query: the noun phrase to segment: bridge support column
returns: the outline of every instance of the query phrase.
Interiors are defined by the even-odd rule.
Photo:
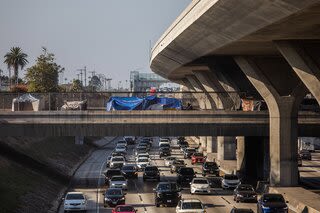
[[[274,41],[278,49],[285,58],[292,68],[312,94],[316,99],[320,105],[320,69],[319,67],[303,48],[292,42],[286,41]],[[318,51],[316,54],[320,54]]]
[[[84,143],[84,136],[75,136],[75,144],[78,145],[83,145]]]
[[[202,150],[206,149],[207,145],[207,137],[206,136],[202,136],[200,137],[200,141],[202,149]]]
[[[230,137],[220,136],[218,137],[217,138],[217,142],[218,146],[217,153],[217,158],[219,161],[226,160],[235,160],[236,158],[236,150],[235,137]]]
[[[241,136],[239,136],[236,138],[237,144],[237,170],[239,173],[243,173],[243,172],[245,165],[245,137]]]
[[[290,67],[279,58],[266,58],[268,59],[258,58],[235,57],[235,60],[250,81],[267,103],[270,117],[270,160],[270,184],[274,186],[293,186],[298,184],[297,148],[297,123],[298,107],[306,93],[307,90],[299,79],[294,76]]]

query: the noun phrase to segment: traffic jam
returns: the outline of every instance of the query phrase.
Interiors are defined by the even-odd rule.
[[[261,194],[257,193],[255,188],[250,184],[242,183],[236,174],[224,174],[215,160],[209,161],[198,145],[186,140],[184,137],[175,138],[163,137],[143,137],[139,138],[133,137],[124,137],[115,143],[115,148],[106,155],[105,170],[103,173],[104,181],[104,185],[102,193],[104,210],[115,213],[134,212],[140,211],[149,212],[150,206],[156,209],[152,212],[160,212],[160,210],[167,209],[163,212],[174,212],[178,213],[189,212],[201,213],[208,212],[222,212],[241,213],[264,212],[289,212],[286,202],[281,194]],[[70,192],[65,195],[64,210],[67,211],[78,210],[87,211],[85,194],[81,192]],[[148,196],[152,203],[143,203],[139,204],[127,199],[128,193],[143,193],[143,190],[149,190],[151,184],[151,189],[152,197]],[[226,201],[225,205],[217,204],[215,200],[217,197]],[[235,206],[240,203],[248,203],[244,206]],[[209,201],[203,202],[204,195]],[[132,191],[132,185],[136,187]],[[72,202],[78,204],[73,206]]]

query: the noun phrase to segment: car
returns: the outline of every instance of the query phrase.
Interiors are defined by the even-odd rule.
[[[225,174],[222,178],[221,185],[223,189],[235,189],[240,183],[241,185],[241,182],[239,178],[235,175],[231,174]]]
[[[198,213],[205,213],[206,211],[204,206],[200,200],[196,199],[183,199],[179,201],[176,208],[176,213],[183,213],[187,212]]]
[[[204,153],[195,152],[197,153],[193,153],[191,157],[191,161],[192,165],[198,163],[204,163],[206,161],[206,157],[202,154]]]
[[[139,143],[137,147],[142,146],[144,146],[148,149],[150,149],[151,146],[149,142],[147,141],[143,141],[139,142]]]
[[[186,185],[184,184],[190,185],[190,183],[193,179],[194,178],[196,177],[196,173],[194,172],[193,168],[189,167],[184,167],[180,168],[177,172],[177,183],[180,185]]]
[[[163,147],[159,149],[159,156],[160,158],[164,156],[171,156],[171,152],[170,148],[166,147]]]
[[[267,193],[262,195],[257,204],[257,212],[260,213],[267,213],[271,212],[284,213],[288,213],[288,207],[286,203],[286,202],[281,194],[275,194]]]
[[[127,190],[128,186],[128,184],[126,178],[122,175],[118,175],[120,176],[114,176],[110,178],[109,183],[110,188],[120,188],[124,190]]]
[[[113,210],[112,208],[112,213],[135,213],[138,211],[136,210],[135,210],[133,206],[129,205],[120,205],[116,206]]]
[[[135,143],[136,138],[133,136],[125,136],[124,135],[123,140],[127,142],[128,145],[134,145]]]
[[[127,152],[127,147],[123,145],[117,145],[115,149],[115,152],[123,153],[126,154]]]
[[[140,144],[136,147],[136,151],[138,149],[146,149],[146,151],[149,151],[150,149],[148,145],[146,144]]]
[[[138,178],[138,168],[134,165],[126,165],[122,167],[121,171],[124,177],[127,178]]]
[[[106,168],[109,168],[110,166],[110,164],[112,156],[108,156],[106,162]]]
[[[159,146],[160,144],[161,143],[170,143],[171,140],[168,138],[160,138],[159,141]]]
[[[136,162],[138,169],[138,170],[142,171],[146,166],[150,165],[150,159],[146,157],[142,157],[138,158]]]
[[[140,147],[142,148],[136,148],[135,151],[135,155],[136,155],[144,153],[148,153],[148,150],[145,148],[144,148]]]
[[[105,179],[105,184],[108,185],[110,180],[113,176],[117,176],[122,175],[122,172],[118,169],[109,169],[104,173]]]
[[[128,145],[126,141],[125,140],[121,140],[117,142],[117,146],[122,145],[127,147]]]
[[[176,160],[178,159],[175,157],[168,157],[164,159],[164,162],[165,166],[170,167],[175,159]]]
[[[189,147],[189,143],[186,141],[182,141],[184,142],[180,142],[179,145],[180,150],[183,151],[183,148],[188,148]]]
[[[239,202],[257,202],[257,194],[252,186],[248,184],[241,184],[237,186],[237,187],[234,191],[234,201]]]
[[[210,194],[211,193],[209,181],[205,178],[193,178],[193,179],[190,184],[190,192],[191,194],[202,193]]]
[[[159,145],[160,150],[162,148],[166,148],[170,149],[171,152],[171,145],[168,143],[163,143]]]
[[[120,152],[113,151],[111,154],[112,157],[121,156],[125,158],[125,157],[124,153]]]
[[[312,157],[310,151],[306,150],[302,150],[299,152],[299,156],[300,156],[302,160],[312,160]]]
[[[116,157],[112,157],[110,163],[110,168],[120,168],[127,163],[125,163],[125,158],[121,156],[114,156]]]
[[[210,175],[220,176],[219,175],[220,172],[219,167],[216,162],[205,162],[202,166],[202,175],[205,176],[209,174]]]
[[[171,206],[176,206],[181,199],[181,194],[180,192],[181,190],[176,183],[172,182],[160,182],[154,190],[154,194],[155,202],[156,207],[160,207],[160,205]]]
[[[251,209],[242,209],[244,208],[239,209],[234,207],[230,212],[231,213],[253,213],[255,212]]]
[[[108,188],[104,194],[104,207],[114,207],[118,205],[124,205],[125,203],[125,197],[126,193],[124,193],[122,189],[118,188]]]
[[[149,159],[150,160],[151,160],[150,157],[149,153],[140,153],[142,154],[138,154],[135,159],[136,159],[137,162],[138,158],[143,157],[145,157]]]
[[[194,154],[193,153],[197,152],[197,149],[196,148],[192,148],[188,147],[190,148],[186,148],[184,152],[184,158],[187,159],[188,158],[192,158],[190,157]]]
[[[178,172],[176,171],[183,167],[186,167],[187,164],[182,160],[174,160],[171,165],[170,167],[170,171],[171,173]]]
[[[142,141],[147,142],[151,145],[149,146],[152,147],[153,139],[154,138],[143,138]]]
[[[143,177],[143,181],[150,179],[155,180],[160,181],[160,172],[157,166],[146,166],[144,169]]]
[[[166,141],[160,141],[159,143],[159,147],[163,146],[163,145],[171,147],[170,146],[170,142]]]
[[[64,212],[73,211],[81,211],[86,212],[87,210],[87,200],[85,196],[82,192],[68,192],[64,198],[63,197],[64,205],[63,203],[64,208]]]

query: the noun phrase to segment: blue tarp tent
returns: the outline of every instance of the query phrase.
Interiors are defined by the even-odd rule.
[[[116,110],[161,110],[174,109],[178,109],[178,110],[182,108],[182,105],[181,100],[174,98],[159,98],[155,96],[148,96],[144,98],[134,97],[111,97],[107,103],[106,108],[107,111]]]

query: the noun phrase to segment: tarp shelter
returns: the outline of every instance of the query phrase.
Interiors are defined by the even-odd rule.
[[[118,110],[165,110],[174,109],[179,110],[183,107],[182,106],[181,100],[174,98],[168,98],[164,97],[160,98],[156,96],[148,96],[143,98],[135,97],[111,97],[107,103],[106,109],[107,111]]]
[[[44,104],[40,99],[36,98],[30,94],[24,94],[12,100],[12,111],[39,111],[43,109],[44,108]]]

